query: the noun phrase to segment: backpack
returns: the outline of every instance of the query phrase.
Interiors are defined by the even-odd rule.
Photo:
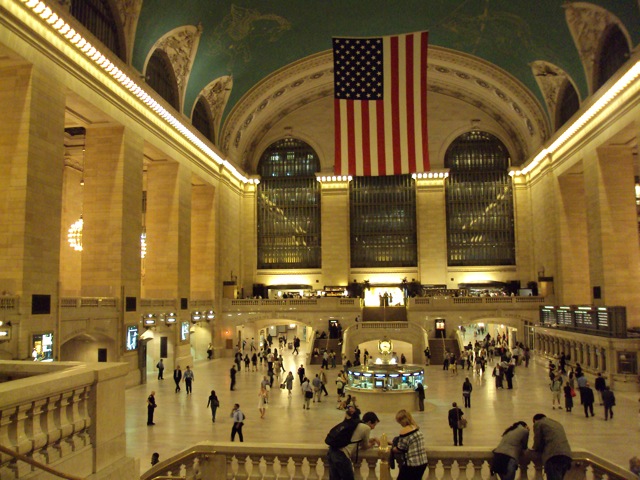
[[[355,430],[360,422],[360,420],[355,418],[347,419],[331,428],[325,439],[325,443],[331,448],[338,449],[345,447],[351,443],[351,439]]]

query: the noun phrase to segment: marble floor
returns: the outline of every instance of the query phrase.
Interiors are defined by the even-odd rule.
[[[195,376],[192,395],[187,396],[183,385],[181,392],[175,394],[172,372],[167,370],[164,381],[151,377],[147,384],[130,388],[126,393],[127,456],[140,458],[141,473],[149,468],[152,452],[158,452],[162,461],[200,441],[229,441],[232,422],[229,416],[233,403],[239,403],[245,415],[244,440],[250,442],[322,444],[328,430],[343,418],[344,413],[336,408],[335,370],[329,370],[329,395],[309,410],[302,410],[303,400],[295,372],[301,363],[305,365],[308,375],[319,372],[319,365],[306,365],[305,355],[292,355],[288,350],[285,354],[285,369],[293,371],[296,381],[293,395],[289,399],[286,390],[273,389],[265,418],[261,419],[257,408],[259,384],[266,370],[238,373],[235,391],[230,391],[229,369],[232,363],[229,358],[198,361],[193,367]],[[447,422],[447,412],[454,400],[463,405],[461,390],[465,376],[469,376],[474,386],[470,409],[464,409],[469,425],[464,434],[465,446],[494,448],[505,428],[516,421],[523,420],[531,425],[533,414],[542,413],[563,423],[572,447],[586,449],[627,469],[631,456],[640,455],[639,393],[616,391],[617,405],[614,409],[615,419],[604,421],[603,407],[595,404],[596,417],[586,418],[580,405],[576,405],[571,413],[552,408],[545,361],[531,362],[529,368],[517,367],[513,390],[496,390],[490,368],[482,378],[460,370],[456,376],[438,366],[426,367],[425,378],[428,405],[424,412],[415,412],[414,416],[425,433],[427,446],[452,446],[451,432]],[[381,421],[374,432],[375,437],[385,432],[388,438],[394,437],[399,429],[392,413],[378,413]],[[153,389],[156,393],[157,406],[154,426],[146,426],[146,398]],[[206,406],[208,397],[213,388],[220,399],[216,422],[212,424],[210,411]],[[369,410],[367,404],[360,404],[362,412]]]

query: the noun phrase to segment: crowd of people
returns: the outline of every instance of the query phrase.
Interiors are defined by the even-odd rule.
[[[323,361],[319,371],[314,375],[308,373],[303,362],[295,371],[285,371],[282,353],[288,342],[278,338],[278,348],[273,347],[273,339],[268,339],[263,346],[255,347],[253,340],[245,342],[238,348],[230,372],[230,389],[234,391],[236,375],[242,372],[259,372],[262,376],[257,394],[259,418],[266,418],[271,392],[275,385],[292,397],[297,389],[301,394],[302,410],[310,410],[314,404],[319,405],[331,395],[327,387],[331,381],[336,387],[336,408],[345,411],[345,421],[357,420],[349,444],[339,447],[329,446],[328,465],[331,480],[352,480],[354,455],[357,459],[358,452],[381,444],[380,440],[370,435],[379,421],[377,414],[371,411],[360,417],[360,409],[356,396],[344,392],[348,382],[344,369],[337,369],[337,373],[329,379],[329,370],[336,365],[329,352],[323,352]],[[534,416],[530,425],[523,419],[506,427],[494,451],[490,470],[502,480],[514,480],[519,465],[525,464],[536,458],[542,461],[547,480],[562,479],[571,466],[571,451],[567,437],[561,423],[540,413]],[[447,413],[447,423],[452,430],[453,446],[463,446],[464,434],[467,423],[464,409],[470,409],[473,389],[472,376],[484,377],[488,362],[492,364],[491,374],[495,381],[495,390],[517,388],[515,381],[516,369],[529,367],[529,351],[521,343],[509,348],[506,337],[498,335],[494,338],[487,334],[483,338],[469,343],[460,355],[447,353],[443,368],[456,374],[459,369],[468,372],[462,384],[463,409],[454,401]],[[549,361],[548,369],[551,409],[563,409],[570,414],[574,404],[579,401],[587,418],[593,417],[596,398],[603,410],[604,420],[614,419],[615,395],[599,372],[595,378],[594,392],[579,363],[570,367],[570,359],[562,353],[558,358]],[[399,480],[418,480],[422,478],[427,465],[424,435],[410,412],[403,409],[397,412],[395,418],[400,427],[398,435],[392,440],[390,464],[399,466]],[[231,442],[237,437],[242,442],[245,417],[239,403],[235,403],[230,414],[232,421]],[[189,395],[192,391],[194,379],[193,371],[187,366],[184,374],[177,365],[174,375],[177,394],[180,390],[183,382]],[[215,390],[211,390],[207,403],[214,424],[220,403]],[[157,407],[154,391],[148,397],[148,425],[154,425],[154,413]],[[353,352],[354,364],[370,361],[369,351],[357,349]],[[425,391],[421,382],[416,389],[420,411],[424,410]],[[429,365],[432,356],[427,346],[424,362]],[[533,429],[533,442],[529,449],[529,434]],[[153,461],[158,461],[157,451]]]

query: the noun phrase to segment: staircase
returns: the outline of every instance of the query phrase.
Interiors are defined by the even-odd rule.
[[[456,339],[447,339],[438,338],[434,339],[429,339],[429,345],[431,356],[431,364],[441,365],[443,364],[444,356],[445,351],[452,352],[458,356],[460,355],[460,351],[458,343]]]
[[[341,366],[341,354],[342,350],[340,344],[339,346],[340,339],[333,339],[328,338],[324,339],[315,339],[311,352],[310,364],[314,365],[316,364],[320,365],[322,362],[322,353],[326,350],[330,352],[332,349],[336,354],[336,364]],[[317,356],[313,356],[312,352],[316,349],[316,347],[321,354]]]

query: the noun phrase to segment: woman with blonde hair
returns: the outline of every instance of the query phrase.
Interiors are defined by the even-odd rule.
[[[427,466],[428,461],[425,446],[424,436],[417,425],[410,412],[403,409],[396,413],[396,421],[402,426],[398,437],[394,438],[392,450],[396,459],[399,459],[400,469],[398,480],[421,480]]]

